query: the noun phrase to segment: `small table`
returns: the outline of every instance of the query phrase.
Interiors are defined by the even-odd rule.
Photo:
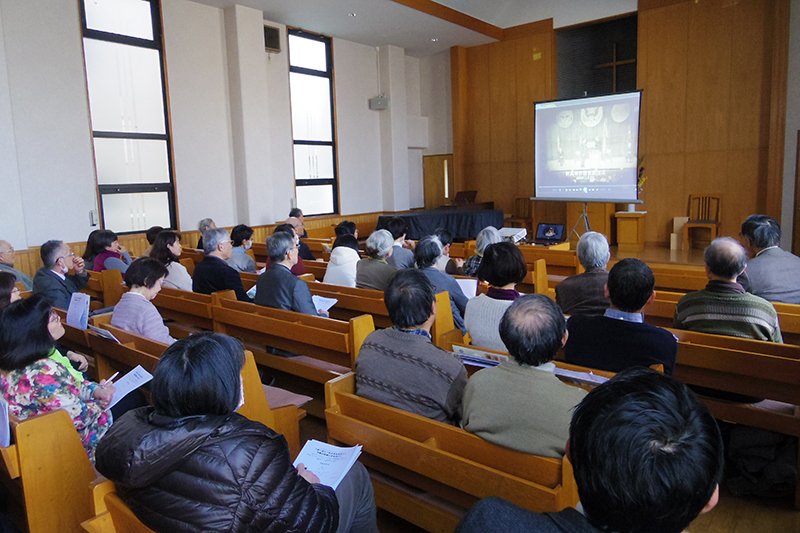
[[[644,219],[647,212],[616,212],[615,217],[617,220],[617,236],[618,250],[622,252],[639,252],[643,250],[644,246]]]

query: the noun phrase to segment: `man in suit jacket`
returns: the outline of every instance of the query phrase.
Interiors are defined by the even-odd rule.
[[[271,267],[259,277],[256,287],[255,303],[263,306],[293,311],[311,315],[328,316],[327,312],[316,309],[307,283],[294,275],[290,269],[298,262],[298,255],[297,236],[284,232],[276,232],[267,238],[267,251],[271,261]]]
[[[749,258],[745,272],[737,280],[748,292],[772,302],[800,304],[800,258],[778,247],[781,236],[781,228],[774,218],[764,215],[750,215],[742,225],[741,230],[742,243],[748,254]]]
[[[583,234],[580,239],[577,246],[577,256],[585,272],[565,279],[556,285],[556,302],[561,308],[565,315],[602,315],[609,306],[609,302],[605,295],[605,286],[608,280],[608,272],[606,268],[610,255],[609,246],[605,236],[599,233],[590,231]]]
[[[35,294],[42,294],[51,306],[62,309],[68,310],[72,294],[79,291],[88,284],[89,275],[85,270],[84,260],[80,257],[75,255],[63,241],[51,240],[41,246],[40,253],[44,266],[38,270],[33,279],[33,290]],[[69,274],[70,269],[74,269],[75,274]]]
[[[14,268],[15,260],[15,251],[13,247],[8,241],[0,240],[0,272],[8,272],[12,274],[16,277],[16,282],[23,283],[25,291],[30,291],[33,287],[33,280],[26,274]]]
[[[193,291],[204,294],[210,294],[217,291],[228,290],[234,290],[238,301],[252,302],[251,298],[246,294],[239,273],[225,262],[233,253],[232,241],[227,230],[218,228],[208,230],[203,234],[205,258],[195,268],[192,278],[193,282]]]

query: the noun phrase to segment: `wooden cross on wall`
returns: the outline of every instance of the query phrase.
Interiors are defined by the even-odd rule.
[[[613,48],[613,52],[612,61],[610,62],[597,65],[594,67],[595,69],[612,67],[613,82],[612,87],[612,92],[615,93],[617,92],[617,67],[622,65],[635,63],[637,59],[617,60],[617,45],[618,44],[614,43]]]

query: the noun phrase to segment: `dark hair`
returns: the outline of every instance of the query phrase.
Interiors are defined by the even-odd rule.
[[[530,294],[521,297],[514,301],[504,314],[500,323],[499,330],[501,339],[518,364],[525,364],[533,366],[539,366],[552,360],[562,345],[562,340],[566,331],[566,323],[562,311],[554,301],[546,296],[538,294]]]
[[[437,228],[433,234],[438,237],[441,243],[443,248],[448,245],[452,245],[453,241],[453,235],[448,229],[444,228]]]
[[[177,232],[166,230],[158,234],[151,250],[150,257],[156,259],[166,266],[173,262],[178,262],[179,258],[172,253],[167,246],[173,246],[175,242],[181,240],[181,236]]]
[[[206,415],[229,415],[235,411],[240,399],[240,377],[245,358],[242,344],[237,340],[226,335],[207,332],[202,332],[179,340],[166,349],[156,367],[151,385],[151,398],[157,414],[175,418]]]
[[[748,238],[753,247],[761,249],[778,245],[781,238],[781,229],[779,223],[773,218],[766,215],[750,215],[741,226],[741,235]]]
[[[48,327],[51,307],[42,294],[34,294],[29,298],[20,300],[8,306],[0,316],[0,369],[10,371],[24,368],[36,361],[47,357],[55,346],[55,342],[50,333]]]
[[[294,235],[296,234],[292,225],[288,223],[277,225],[273,231],[273,234],[280,232],[285,232]]]
[[[337,237],[344,235],[354,235],[357,229],[356,223],[349,221],[341,221],[335,228],[335,233]]]
[[[169,272],[164,264],[152,257],[141,257],[133,261],[126,272],[125,281],[126,285],[130,288],[137,286],[144,287],[149,289],[153,287],[159,279],[167,276]]]
[[[243,241],[251,239],[254,233],[254,230],[248,226],[243,224],[241,224],[234,227],[231,232],[231,238],[234,247],[239,247],[243,245]]]
[[[611,303],[620,310],[626,312],[637,312],[642,309],[654,291],[655,280],[652,270],[643,262],[634,258],[626,258],[615,264],[610,270],[607,282]]]
[[[336,238],[333,244],[332,249],[336,249],[337,247],[342,246],[349,247],[359,253],[359,244],[357,239],[351,234],[345,234]]]
[[[104,229],[102,230],[95,230],[90,234],[90,238],[87,242],[87,247],[83,257],[87,261],[92,261],[96,256],[105,251],[107,247],[111,245],[114,241],[118,240],[118,236],[113,231]],[[91,247],[89,246],[91,242]]]
[[[59,254],[64,244],[64,242],[60,240],[49,240],[40,247],[40,256],[45,267],[49,269],[53,268],[59,258]]]
[[[418,268],[425,268],[433,266],[442,254],[442,247],[438,237],[432,236],[428,236],[421,239],[417,244],[414,250],[414,258]]]
[[[423,324],[430,318],[435,297],[435,287],[423,273],[415,269],[403,269],[394,274],[384,292],[384,300],[392,323],[399,328],[408,329]]]
[[[99,233],[104,230],[98,229],[92,231],[88,236],[83,256],[82,256],[85,261],[91,261],[100,252],[95,253],[94,251],[96,247],[96,242]]]
[[[157,237],[160,232],[164,231],[164,228],[160,226],[153,226],[148,229],[145,234],[147,242],[151,245],[153,245]]]
[[[407,223],[403,218],[399,217],[393,217],[388,220],[386,224],[386,229],[392,234],[394,241],[404,236],[407,232]]]
[[[290,210],[289,214],[289,218],[298,218],[302,216],[303,216],[303,214],[302,210],[296,207]]]
[[[619,373],[613,379],[591,391],[575,409],[570,428],[570,456],[581,502],[591,523],[600,530],[620,532],[678,533],[684,530],[698,515],[711,498],[721,478],[724,460],[722,439],[716,422],[708,410],[685,385],[667,375],[648,369],[631,369]]]
[[[747,262],[747,255],[746,251],[735,239],[728,237],[722,237],[714,240],[704,251],[704,260],[711,272],[715,275],[725,279],[733,279],[737,277],[745,267]]]
[[[483,257],[476,274],[479,281],[485,281],[496,287],[501,287],[509,284],[522,282],[527,274],[527,266],[523,255],[517,246],[509,242],[502,242],[490,245],[485,249]]]
[[[0,313],[11,303],[10,298],[16,283],[16,277],[13,273],[2,271],[4,272],[0,272]]]

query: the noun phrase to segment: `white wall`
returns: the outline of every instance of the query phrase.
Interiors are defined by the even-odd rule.
[[[787,250],[791,250],[794,211],[795,177],[796,169],[798,130],[800,130],[800,2],[793,0],[791,12],[787,98],[784,162],[784,175],[782,205],[782,218],[781,222],[782,232],[781,246]]]
[[[420,93],[421,115],[428,118],[428,147],[423,151],[423,155],[435,155],[452,153],[453,149],[452,126],[452,105],[450,52],[446,51],[436,55],[420,59],[419,63],[420,77]]]

